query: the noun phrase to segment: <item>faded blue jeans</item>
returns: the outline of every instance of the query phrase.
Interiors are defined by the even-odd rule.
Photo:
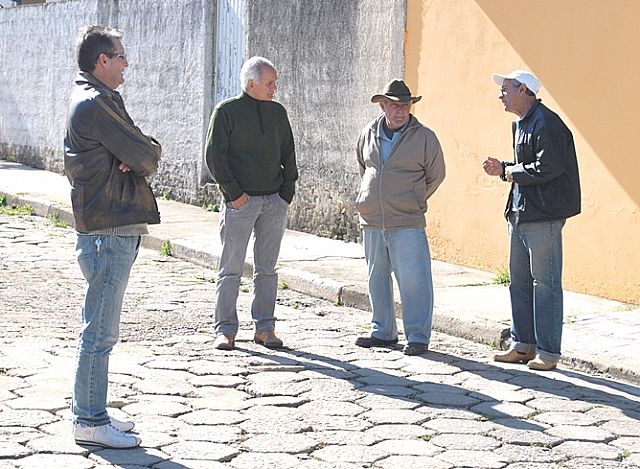
[[[108,378],[109,355],[119,336],[120,315],[131,268],[137,256],[140,244],[140,236],[89,235],[78,233],[76,248],[76,253],[79,266],[86,281],[84,302],[82,309],[82,326],[79,337],[72,402],[72,412],[74,421],[89,426],[99,426],[109,423],[109,417],[106,410]]]
[[[234,337],[238,332],[238,319],[236,305],[249,240],[252,233],[254,237],[254,264],[253,281],[254,287],[251,314],[257,332],[274,329],[276,319],[274,315],[278,280],[275,267],[279,254],[281,242],[285,231],[289,204],[276,193],[263,196],[250,196],[246,204],[240,209],[233,209],[230,203],[224,204],[219,223],[222,248],[215,291],[215,333]]]
[[[537,352],[542,359],[557,361],[560,357],[563,320],[562,259],[562,229],[565,223],[564,219],[557,220],[515,223],[517,215],[513,211],[509,218],[510,246],[510,291],[512,311],[511,339],[517,351],[525,353]]]
[[[371,307],[373,312],[372,325],[372,337],[384,340],[395,340],[398,335],[395,315],[393,285],[391,276],[393,271],[399,288],[402,310],[404,332],[408,342],[426,344],[430,342],[433,308],[433,287],[429,246],[424,228],[416,228],[392,230],[385,230],[369,227],[363,227],[364,247],[368,270],[368,288]]]

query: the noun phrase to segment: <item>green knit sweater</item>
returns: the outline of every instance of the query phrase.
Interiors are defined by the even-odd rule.
[[[235,200],[244,193],[250,195],[265,195],[277,193],[290,204],[295,192],[295,182],[298,177],[293,136],[286,111],[282,105],[273,101],[259,101],[244,93],[238,96],[219,103],[212,114],[206,142],[206,164],[227,201]]]

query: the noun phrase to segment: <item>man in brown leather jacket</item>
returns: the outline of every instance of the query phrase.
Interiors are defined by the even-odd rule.
[[[99,26],[88,26],[81,30],[76,49],[79,72],[76,78],[70,102],[65,140],[65,172],[72,186],[71,197],[77,235],[76,253],[86,284],[72,401],[75,439],[77,443],[113,448],[128,448],[138,446],[142,440],[129,432],[134,428],[133,422],[119,421],[109,416],[106,409],[109,355],[118,338],[121,308],[131,268],[137,256],[141,235],[147,233],[147,224],[160,222],[155,198],[145,178],[155,172],[161,155],[161,148],[158,142],[142,133],[134,124],[126,110],[121,96],[115,89],[124,82],[123,72],[128,65],[120,31]]]

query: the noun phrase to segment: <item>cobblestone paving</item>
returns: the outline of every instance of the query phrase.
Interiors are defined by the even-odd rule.
[[[213,271],[143,249],[133,270],[122,317],[121,340],[112,354],[109,405],[114,416],[134,418],[143,441],[142,448],[116,451],[76,445],[72,439],[68,409],[83,281],[74,258],[75,233],[41,218],[0,216],[0,395],[0,468],[101,468],[108,467],[282,469],[419,468],[599,469],[640,467],[640,389],[628,383],[583,374],[567,369],[549,373],[535,373],[522,366],[493,364],[488,359],[494,351],[485,346],[435,333],[428,354],[422,357],[404,357],[399,348],[363,350],[352,345],[356,336],[367,331],[369,314],[301,295],[284,288],[279,291],[277,331],[289,348],[274,353],[253,343],[249,318],[250,288],[245,282],[239,301],[241,327],[235,352],[212,351],[211,316]]]

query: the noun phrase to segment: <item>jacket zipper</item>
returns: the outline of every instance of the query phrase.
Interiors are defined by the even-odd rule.
[[[374,139],[378,145],[378,153],[380,157],[381,169],[380,173],[379,194],[379,198],[380,206],[382,217],[382,229],[386,231],[385,218],[385,214],[383,206],[382,194],[382,190],[384,173],[384,169],[386,165],[390,160],[397,146],[405,136],[408,131],[413,127],[409,126],[404,132],[398,141],[396,141],[388,155],[386,163],[383,161],[380,149],[380,146],[377,138]]]

